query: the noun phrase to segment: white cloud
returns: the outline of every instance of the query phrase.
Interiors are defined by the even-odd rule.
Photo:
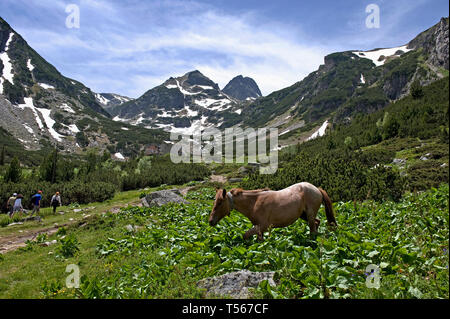
[[[298,30],[290,30],[288,26],[261,23],[253,11],[239,17],[216,12],[211,6],[194,2],[184,3],[176,1],[138,4],[142,7],[129,9],[125,4],[115,4],[99,0],[91,1],[80,1],[81,20],[81,28],[76,32],[70,30],[20,29],[26,39],[45,57],[57,57],[50,61],[67,76],[78,79],[95,91],[110,91],[117,89],[116,93],[136,97],[171,76],[177,76],[197,68],[222,87],[235,76],[240,74],[253,77],[265,95],[292,84],[305,76],[320,65],[327,50],[319,47],[312,47],[298,36]],[[163,15],[164,24],[158,21],[128,21],[131,10],[151,11],[153,16],[159,10]],[[89,21],[90,16],[97,16],[97,21]],[[112,79],[108,74],[117,74]]]
[[[365,14],[363,10],[348,21],[361,21],[350,25],[352,31],[334,40],[320,43],[320,39],[312,43],[308,35],[297,25],[270,22],[262,19],[258,12],[252,11],[237,15],[226,14],[210,5],[193,1],[172,1],[118,2],[99,0],[80,0],[81,28],[75,31],[64,28],[39,29],[36,25],[18,29],[34,48],[59,69],[65,75],[79,80],[96,92],[112,92],[133,97],[137,97],[171,76],[178,76],[195,69],[199,70],[223,88],[230,79],[240,74],[254,78],[264,95],[293,84],[318,68],[325,55],[339,50],[372,49],[392,32],[394,25],[409,11],[416,6],[402,0],[400,5],[381,1],[381,29],[376,32],[364,29]],[[60,19],[63,25],[65,2],[44,0],[38,4],[55,14],[62,11]],[[404,43],[392,43],[393,47]]]

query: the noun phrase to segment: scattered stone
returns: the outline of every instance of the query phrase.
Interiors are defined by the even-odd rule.
[[[81,209],[74,209],[73,212],[78,213],[84,211]]]
[[[245,166],[243,166],[238,169],[238,173],[241,175],[247,175],[249,171]]]
[[[228,296],[235,299],[247,299],[252,297],[249,288],[256,288],[262,280],[267,280],[271,286],[276,286],[276,285],[273,279],[275,272],[253,272],[246,270],[242,270],[236,272],[228,273],[221,276],[202,279],[196,284],[201,288],[205,288],[207,297],[220,296]]]
[[[87,215],[86,214],[83,218],[83,219],[87,219],[92,216],[89,214]]]
[[[120,207],[114,207],[113,209],[112,207],[109,211],[110,213],[115,214],[119,213],[121,209]]]
[[[439,166],[441,167],[446,167],[449,165],[446,163],[444,163]]]
[[[125,229],[129,232],[134,232],[138,231],[140,227],[138,226],[133,226],[129,224],[125,226]]]
[[[11,223],[7,225],[8,227],[11,226],[17,225],[21,225],[24,223],[22,222],[13,222],[15,223]]]
[[[396,165],[403,166],[406,164],[406,160],[404,159],[400,159],[394,158],[396,159],[393,159],[392,163]]]
[[[47,246],[53,245],[57,243],[57,240],[53,240],[51,241],[47,241],[45,242],[40,244],[40,246],[49,247]]]
[[[428,153],[420,157],[420,160],[424,161],[429,160],[432,154],[430,153]]]
[[[66,213],[63,211],[60,212],[58,212],[58,214],[63,215]]]
[[[227,181],[230,183],[237,183],[242,182],[243,179],[241,178],[231,178]]]
[[[69,221],[73,221],[75,219],[71,218],[70,217]]]
[[[145,196],[144,200],[142,200],[142,205],[146,207],[161,206],[170,203],[180,203],[189,204],[189,202],[188,202],[180,196],[181,194],[179,190],[178,189],[176,190],[164,190],[153,192]]]
[[[168,190],[176,194],[181,196],[182,194],[180,190],[181,189],[176,188],[174,189],[172,189]]]

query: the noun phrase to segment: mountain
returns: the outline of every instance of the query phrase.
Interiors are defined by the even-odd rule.
[[[239,100],[245,100],[249,99],[250,100],[258,98],[262,96],[261,92],[256,82],[251,78],[240,75],[234,78],[226,85],[222,91],[227,94]]]
[[[324,134],[327,125],[339,122],[351,121],[358,113],[371,113],[384,107],[389,103],[397,100],[408,94],[412,83],[417,80],[422,86],[428,84],[448,75],[448,46],[449,37],[448,28],[449,18],[442,18],[437,24],[420,34],[407,44],[392,48],[364,51],[354,50],[334,53],[326,56],[323,65],[302,80],[288,87],[258,99],[246,107],[240,122],[241,126],[260,127],[278,127],[280,132],[280,139],[284,139],[291,144],[306,140],[316,132]],[[225,121],[224,126],[230,124]]]
[[[13,138],[27,150],[36,150],[55,145],[69,153],[82,151],[86,147],[95,147],[128,153],[137,153],[149,143],[164,140],[168,135],[161,131],[152,131],[114,122],[109,114],[97,100],[95,93],[78,81],[65,77],[54,67],[33,50],[21,36],[9,26],[7,22],[0,18],[0,114],[0,126]]]
[[[421,33],[408,43],[392,48],[379,48],[368,51],[352,50],[329,54],[324,59],[324,64],[300,81],[291,86],[262,97],[257,85],[252,79],[239,76],[230,81],[223,90],[214,82],[197,70],[178,77],[172,77],[160,85],[147,91],[138,99],[131,99],[112,93],[95,93],[81,83],[63,76],[28,45],[5,21],[0,19],[0,126],[28,149],[35,149],[54,144],[69,152],[79,151],[85,147],[108,148],[111,152],[139,153],[150,143],[161,143],[168,138],[168,131],[191,133],[201,128],[214,127],[222,129],[238,125],[245,127],[278,127],[282,146],[296,143],[326,134],[327,127],[336,123],[351,122],[358,114],[374,112],[407,95],[414,82],[424,86],[448,75],[449,61],[448,18],[443,18],[435,25]]]
[[[113,93],[95,93],[95,97],[98,103],[107,111],[112,108],[122,104],[130,101],[134,99],[128,97]]]
[[[196,70],[175,78],[171,77],[162,84],[145,92],[141,97],[131,101],[112,108],[109,111],[115,121],[125,122],[130,124],[143,126],[149,128],[160,128],[168,131],[187,132],[191,132],[201,127],[205,128],[211,126],[220,127],[226,119],[238,118],[242,110],[241,105],[239,101],[220,90],[218,85],[200,72],[200,71]]]

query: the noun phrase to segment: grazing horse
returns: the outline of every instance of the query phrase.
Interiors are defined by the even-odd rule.
[[[254,226],[244,234],[243,238],[246,239],[256,234],[261,241],[264,239],[263,235],[265,231],[269,229],[289,226],[299,218],[301,218],[308,222],[310,230],[310,234],[313,238],[317,233],[320,222],[316,217],[321,204],[324,203],[327,220],[330,226],[337,226],[330,198],[324,190],[306,182],[302,182],[290,186],[284,189],[278,191],[274,191],[267,189],[251,190],[233,189],[228,192],[224,189],[217,189],[214,205],[209,218],[209,225],[214,226],[223,218],[229,215],[233,208],[240,212],[250,220]]]

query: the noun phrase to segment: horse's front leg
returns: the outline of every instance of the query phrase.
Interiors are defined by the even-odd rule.
[[[264,231],[262,227],[260,225],[256,225],[253,227],[244,234],[243,238],[246,240],[250,237],[256,234],[257,234],[258,238],[258,240],[263,241],[264,239],[264,234],[263,236]]]
[[[254,226],[250,229],[243,235],[243,239],[246,240],[252,236],[258,233],[258,228],[256,225]]]

